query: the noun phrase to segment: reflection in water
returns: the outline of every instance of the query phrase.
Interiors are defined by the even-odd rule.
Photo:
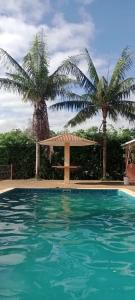
[[[61,198],[62,205],[65,216],[69,217],[67,216],[69,216],[71,212],[70,205],[69,196],[68,196],[63,193],[62,197]]]

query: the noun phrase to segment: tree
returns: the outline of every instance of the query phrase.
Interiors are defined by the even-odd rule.
[[[74,126],[85,121],[87,118],[91,118],[96,115],[100,112],[102,115],[103,139],[103,178],[106,178],[106,171],[107,139],[106,135],[107,131],[107,117],[111,118],[113,121],[117,121],[119,115],[125,118],[131,122],[135,120],[135,102],[130,100],[131,93],[135,91],[135,79],[132,77],[126,79],[126,74],[130,69],[133,63],[133,56],[129,49],[125,48],[117,62],[110,79],[106,79],[103,75],[101,78],[98,74],[93,62],[87,49],[86,48],[84,52],[82,57],[86,59],[88,70],[88,76],[85,75],[81,70],[78,65],[80,61],[80,56],[71,57],[62,64],[59,69],[59,73],[63,72],[67,75],[75,76],[80,87],[84,89],[85,93],[81,95],[72,94],[68,101],[62,101],[51,106],[52,109],[60,110],[63,109],[73,110],[74,109],[79,111],[73,119],[69,121],[67,125]]]
[[[7,73],[5,78],[0,78],[0,88],[4,88],[4,90],[15,92],[19,93],[22,97],[24,101],[30,101],[34,107],[33,120],[33,128],[35,136],[37,141],[49,138],[50,133],[47,106],[46,102],[50,99],[54,100],[56,96],[62,96],[66,95],[66,89],[71,80],[64,75],[58,74],[56,70],[53,74],[49,75],[49,70],[48,57],[46,49],[46,45],[44,40],[44,36],[43,32],[39,32],[35,37],[31,47],[26,55],[23,59],[23,63],[22,66],[8,53],[4,50],[0,48],[0,58],[1,62],[8,67],[9,72]]]

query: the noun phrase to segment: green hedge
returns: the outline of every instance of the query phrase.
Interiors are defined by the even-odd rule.
[[[0,165],[3,164],[13,164],[13,174],[14,178],[20,179],[23,178],[29,178],[34,176],[35,170],[35,144],[33,140],[24,133],[19,130],[15,130],[17,131],[12,131],[7,133],[1,134],[0,135]]]
[[[0,134],[0,165],[7,164],[13,164],[13,177],[17,179],[25,178],[30,178],[34,177],[35,173],[35,141],[30,137],[26,133],[19,130],[15,130],[7,133]],[[71,147],[71,164],[80,166],[80,168],[76,171],[71,174],[71,179],[100,179],[102,176],[102,133],[98,132],[98,129],[95,127],[88,130],[81,130],[74,133],[80,136],[88,139],[92,139],[98,142],[98,146],[80,147]],[[107,173],[109,179],[123,179],[124,168],[123,149],[121,146],[123,143],[135,137],[135,130],[123,129],[116,131],[113,129],[108,132],[107,137]],[[53,165],[63,164],[63,147],[55,147],[51,162],[46,158],[46,152],[44,148],[45,147],[41,147],[41,173],[40,171],[41,178],[50,179],[62,179],[63,177],[62,171],[56,170],[50,167]]]

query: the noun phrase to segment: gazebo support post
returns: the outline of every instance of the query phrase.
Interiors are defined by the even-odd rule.
[[[125,149],[125,176],[127,176],[127,173],[128,161],[129,148],[128,145]]]
[[[40,165],[40,145],[37,141],[36,146],[36,172],[35,176],[37,180],[39,179],[39,175]]]
[[[70,144],[65,144],[64,151],[64,181],[65,183],[69,183],[70,179]]]

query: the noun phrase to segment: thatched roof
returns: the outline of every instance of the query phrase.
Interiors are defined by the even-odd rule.
[[[129,147],[127,146],[131,147],[129,146],[135,146],[135,139],[134,139],[132,140],[131,140],[127,142],[122,145],[124,147]]]
[[[39,144],[43,145],[56,146],[65,146],[65,144],[69,144],[71,146],[85,146],[94,145],[98,144],[94,141],[82,138],[78,136],[72,134],[66,133],[61,135],[55,136],[53,137],[39,142]]]

